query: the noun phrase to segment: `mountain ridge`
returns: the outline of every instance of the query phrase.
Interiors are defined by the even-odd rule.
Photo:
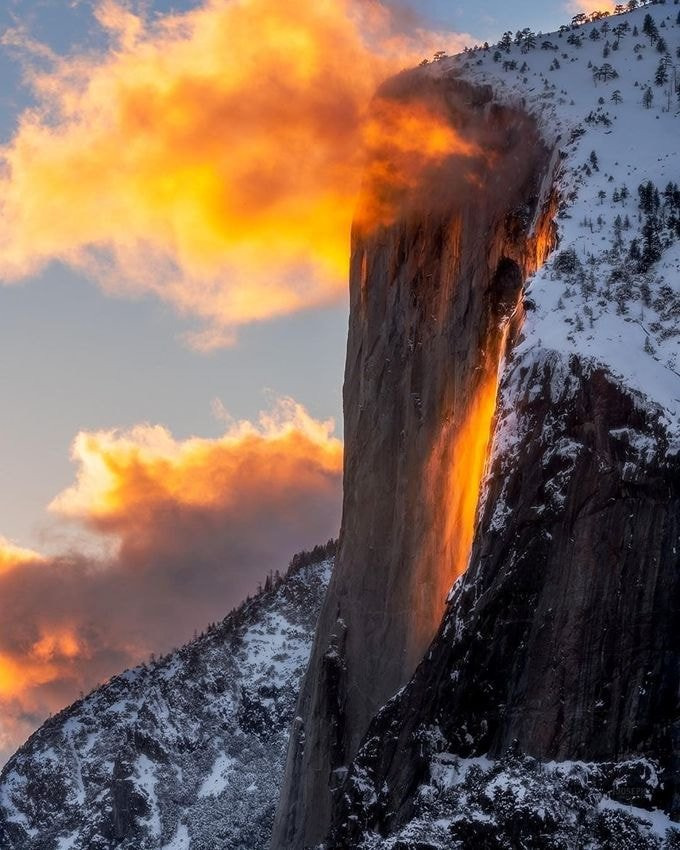
[[[336,542],[330,543],[294,557],[285,577],[268,577],[262,590],[194,641],[152,663],[125,672],[49,719],[10,760],[0,774],[0,846],[5,850],[87,850],[110,848],[182,850],[190,846],[207,850],[255,850],[268,844],[287,732],[318,609],[329,578]]]

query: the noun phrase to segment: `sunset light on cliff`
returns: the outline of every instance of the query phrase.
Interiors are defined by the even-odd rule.
[[[498,371],[490,371],[483,379],[472,398],[464,419],[455,437],[452,459],[452,471],[450,489],[450,503],[447,507],[448,537],[452,544],[452,562],[448,574],[444,576],[442,591],[446,595],[452,583],[466,570],[474,536],[476,518],[484,471],[487,463],[498,389]]]

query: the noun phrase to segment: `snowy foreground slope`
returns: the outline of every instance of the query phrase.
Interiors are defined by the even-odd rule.
[[[524,342],[513,351],[515,360],[528,359],[540,349],[557,351],[599,363],[631,389],[640,392],[663,415],[667,429],[677,438],[680,420],[680,6],[668,2],[602,18],[546,35],[523,31],[487,49],[479,48],[429,66],[433,73],[459,72],[472,81],[493,86],[495,99],[520,104],[537,117],[547,143],[556,149],[556,184],[561,203],[558,222],[559,249],[526,287],[528,309],[523,328]],[[653,29],[645,25],[645,18],[653,20]]]
[[[334,544],[296,558],[284,579],[260,593],[198,639],[153,664],[129,670],[48,721],[8,762],[0,777],[0,849],[5,850],[94,850],[113,847],[131,850],[254,850],[268,846],[287,736],[321,601],[330,576]]]

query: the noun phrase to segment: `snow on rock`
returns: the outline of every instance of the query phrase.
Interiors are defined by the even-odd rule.
[[[237,774],[238,768],[238,762],[224,753],[221,753],[216,760],[209,774],[202,783],[198,792],[199,797],[213,796],[218,795],[223,792],[226,788],[230,778],[230,774]]]
[[[654,764],[645,758],[617,764],[596,764],[579,762],[545,763],[527,757],[508,753],[503,759],[463,758],[442,751],[431,760],[429,780],[420,786],[414,802],[414,815],[408,824],[394,834],[384,837],[374,832],[365,834],[358,850],[448,850],[483,847],[487,848],[548,847],[554,850],[574,850],[586,847],[590,850],[608,850],[614,846],[623,850],[674,850],[680,840],[680,825],[671,821],[664,813],[647,805],[658,777]]]
[[[616,15],[576,16],[572,25],[546,35],[527,30],[506,34],[499,44],[474,48],[458,56],[429,64],[428,73],[461,74],[475,83],[492,85],[496,99],[521,105],[538,118],[545,140],[558,151],[557,187],[561,202],[557,221],[559,246],[550,260],[526,286],[526,315],[522,339],[514,352],[514,360],[530,360],[551,350],[600,364],[660,411],[676,451],[680,432],[680,61],[680,16],[674,3],[658,3]]]
[[[176,850],[256,850],[267,847],[290,725],[321,602],[330,577],[334,548],[334,543],[295,558],[285,578],[268,582],[265,590],[189,644],[152,663],[125,672],[48,721],[7,763],[0,777],[0,850]]]

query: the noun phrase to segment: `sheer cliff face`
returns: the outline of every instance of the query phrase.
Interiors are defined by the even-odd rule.
[[[367,224],[363,212],[372,205],[379,190],[368,178],[354,230],[351,266],[351,310],[344,393],[346,450],[344,512],[338,561],[321,617],[293,731],[272,847],[301,848],[322,840],[328,829],[332,797],[375,712],[409,679],[441,622],[447,590],[467,564],[478,492],[495,405],[499,362],[515,317],[521,285],[551,247],[550,157],[528,115],[491,103],[491,89],[474,88],[454,78],[436,79],[415,73],[393,81],[380,97],[424,101],[444,116],[465,144],[466,154],[456,153],[424,170],[392,206],[392,220],[378,227]]]
[[[335,811],[334,847],[358,846],[365,830],[388,834],[412,817],[419,785],[430,781],[437,750],[465,756],[503,754],[509,747],[546,759],[599,762],[652,757],[663,769],[653,803],[679,814],[678,711],[680,640],[677,619],[680,602],[677,544],[680,527],[680,462],[668,452],[667,436],[654,411],[620,385],[604,370],[552,354],[534,355],[517,361],[504,380],[494,454],[469,568],[458,583],[439,632],[410,683],[374,720]],[[377,792],[367,808],[368,789]]]

